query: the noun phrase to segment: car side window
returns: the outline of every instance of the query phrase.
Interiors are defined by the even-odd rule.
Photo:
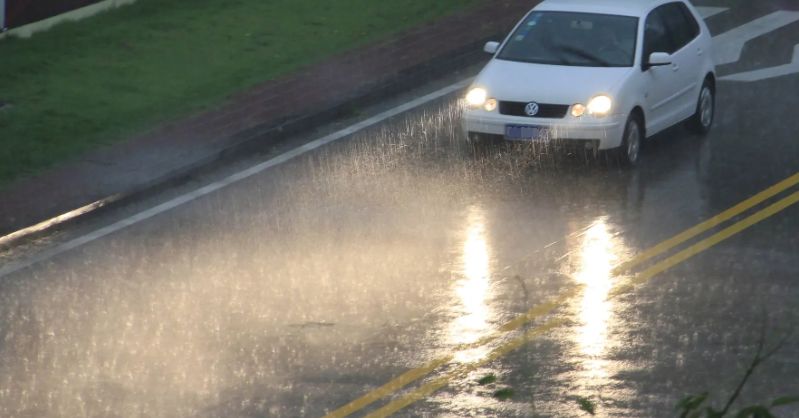
[[[684,3],[677,3],[683,14],[688,24],[690,40],[695,39],[700,33],[700,27],[695,17]]]
[[[651,11],[646,20],[644,34],[644,60],[647,60],[651,53],[656,52],[665,52],[670,54],[675,51],[671,38],[668,33],[660,8]]]
[[[672,40],[673,45],[673,49],[672,53],[682,48],[694,39],[698,34],[698,25],[695,21],[691,22],[688,18],[690,12],[686,9],[684,4],[678,2],[664,5],[658,8],[662,16],[668,32]]]

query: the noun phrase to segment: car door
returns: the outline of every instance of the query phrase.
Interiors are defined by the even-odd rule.
[[[699,26],[694,17],[683,2],[675,2],[661,6],[663,19],[671,38],[674,51],[672,55],[672,67],[676,75],[676,83],[673,95],[674,107],[668,117],[667,125],[669,126],[680,122],[691,116],[695,111],[701,79],[701,56],[703,52],[700,46],[698,37],[700,32]]]
[[[644,95],[646,104],[647,134],[654,134],[668,126],[670,120],[679,109],[678,105],[675,101],[675,92],[680,91],[678,74],[679,70],[679,63],[662,66],[647,66],[649,56],[655,52],[663,52],[671,54],[675,52],[675,45],[666,25],[663,15],[663,7],[661,6],[650,12],[645,21],[642,61],[642,68],[645,87]]]

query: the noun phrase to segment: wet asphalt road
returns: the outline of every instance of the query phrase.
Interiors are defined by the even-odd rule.
[[[613,288],[654,264],[650,261],[618,275],[612,267],[799,171],[798,123],[794,115],[799,74],[749,84],[720,83],[715,130],[704,140],[678,127],[658,136],[645,148],[640,167],[627,171],[611,163],[519,144],[475,151],[459,136],[457,96],[450,96],[185,205],[2,279],[0,286],[0,417],[201,417],[322,416],[414,368],[452,354],[452,360],[393,396],[409,392],[553,319],[564,322],[495,360],[451,380],[447,386],[397,412],[402,416],[584,416],[574,398],[585,397],[596,403],[597,416],[668,417],[682,396],[707,391],[717,407],[733,392],[763,333],[770,345],[799,322],[799,205],[787,209],[618,296],[608,298]],[[799,338],[798,334],[754,373],[738,405],[766,402],[778,396],[799,394]],[[774,50],[747,47],[741,62],[719,68],[721,75],[767,65],[799,40],[799,23],[757,40],[777,39]],[[535,306],[554,299],[577,284],[581,290],[555,310],[482,347],[464,349]],[[716,34],[785,5],[775,1],[735,7],[708,20]],[[103,225],[103,218],[62,234],[68,238]],[[387,403],[391,395],[355,413],[357,417]],[[27,256],[25,251],[11,249],[4,260]],[[496,399],[495,390],[511,389],[509,400]],[[799,409],[787,407],[780,416],[799,417]],[[496,382],[480,386],[478,379],[494,374]]]

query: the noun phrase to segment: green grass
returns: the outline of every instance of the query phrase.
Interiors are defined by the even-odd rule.
[[[35,173],[101,145],[122,140],[153,125],[211,107],[231,94],[321,60],[334,53],[379,39],[393,33],[474,4],[477,0],[334,0],[140,0],[136,5],[121,8],[80,22],[64,24],[26,40],[7,38],[0,41],[0,100],[13,104],[0,111],[0,187],[17,178]]]
[[[515,391],[511,388],[504,388],[496,390],[493,394],[493,397],[498,400],[503,401],[509,400],[510,399],[515,395]]]
[[[581,397],[577,397],[575,400],[580,410],[587,413],[592,416],[594,416],[596,412],[596,403],[591,400],[587,398]]]
[[[484,376],[477,381],[478,384],[482,386],[494,383],[497,381],[496,375],[492,373]]]

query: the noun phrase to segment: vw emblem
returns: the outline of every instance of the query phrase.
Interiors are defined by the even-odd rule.
[[[529,102],[525,107],[525,113],[529,116],[534,116],[538,114],[539,110],[539,105],[535,102]]]

